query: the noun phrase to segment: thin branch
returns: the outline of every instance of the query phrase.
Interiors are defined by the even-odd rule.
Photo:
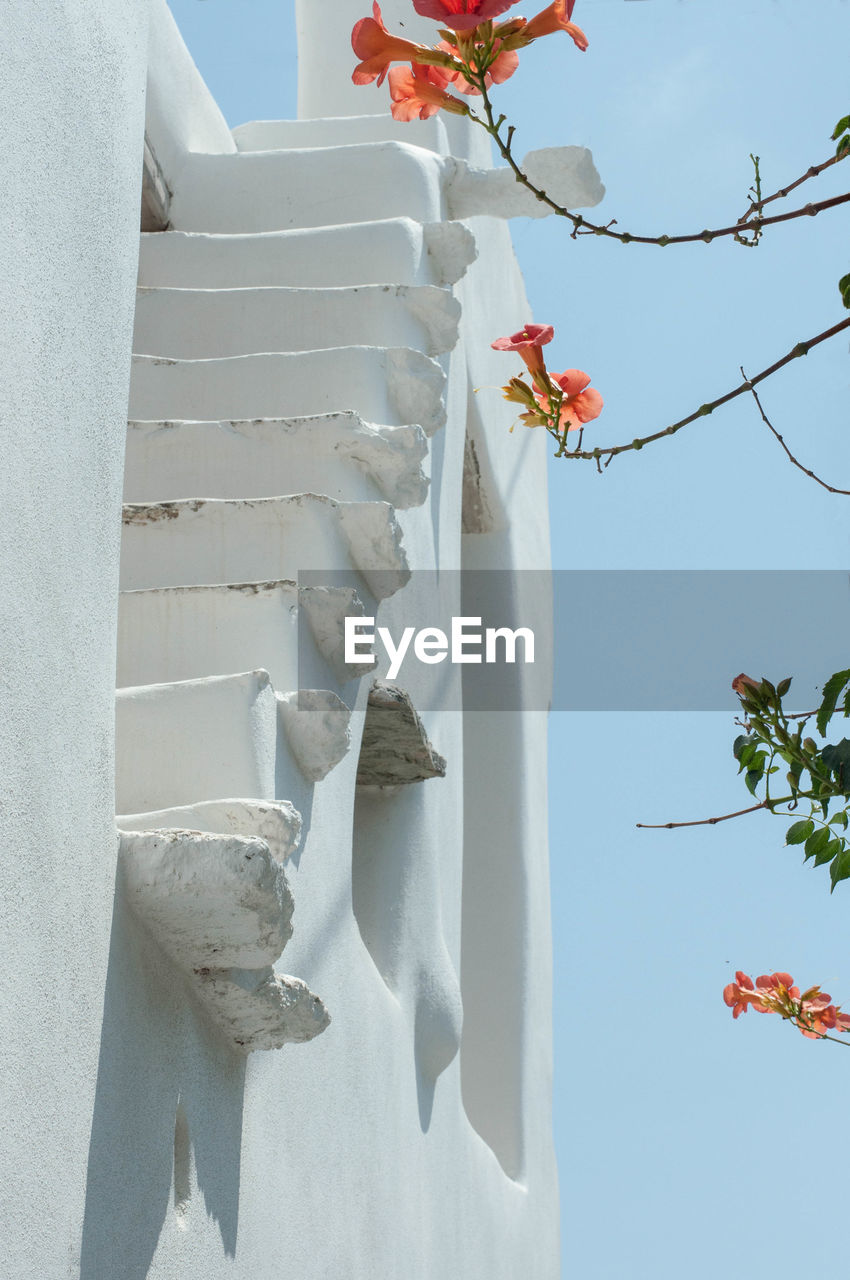
[[[475,85],[480,90],[485,113],[485,120],[470,110],[469,117],[493,138],[502,157],[512,170],[517,181],[556,214],[570,221],[573,226],[572,239],[581,234],[596,235],[627,243],[653,244],[663,247],[673,244],[702,242],[707,243],[724,236],[740,237],[741,233],[748,231],[758,234],[766,226],[806,216],[812,216],[850,201],[850,192],[820,202],[812,203],[790,212],[765,218],[759,217],[722,228],[706,229],[701,232],[674,236],[645,236],[611,230],[616,220],[604,225],[596,224],[561,205],[530,180],[514,158],[512,151],[514,127],[509,127],[507,140],[501,136],[501,127],[505,122],[504,115],[495,120],[492,106],[483,77],[474,78]],[[837,156],[830,163],[838,162]]]
[[[850,1047],[850,1042],[840,1040],[826,1033],[815,1032],[815,1038],[822,1040],[828,1040],[844,1047]],[[802,1027],[792,1019],[782,1019],[785,1020],[791,1020],[793,1024],[801,1031]],[[805,1030],[811,1030],[807,1026]]]
[[[768,807],[768,801],[763,801],[750,807],[730,813],[701,820],[678,822],[669,822],[661,824],[653,824],[635,823],[636,827],[644,829],[670,829],[703,825],[714,825],[720,822],[760,810]],[[784,801],[774,801],[770,804],[784,803]]]
[[[839,156],[833,155],[823,163],[811,166],[803,175],[793,182],[782,188],[770,196],[751,202],[749,207],[739,220],[739,223],[745,223],[752,215],[757,213],[766,205],[778,199],[784,199],[796,188],[838,162]]]
[[[666,437],[675,435],[678,431],[702,417],[708,416],[716,409],[747,392],[796,358],[806,355],[811,349],[850,327],[850,316],[820,334],[804,342],[799,343],[787,354],[752,378],[745,381],[728,393],[701,406],[686,417],[663,429],[643,437],[639,437],[627,444],[602,448],[598,447],[593,450],[570,450],[563,453],[563,458],[596,461],[605,456],[613,457],[628,451],[638,451],[646,445]]]
[[[760,165],[760,157],[756,156],[751,153],[750,158],[754,168],[754,186],[750,188],[754,195],[754,199],[751,203],[749,213],[738,219],[739,224],[747,222],[750,214],[762,211],[765,200],[762,196]],[[763,235],[762,224],[760,222],[758,228],[749,239],[744,235],[738,233],[733,237],[736,242],[746,247],[757,247]]]
[[[813,471],[806,467],[793,455],[785,442],[783,437],[776,429],[767,416],[754,386],[750,385],[750,389],[762,419],[779,443],[792,464],[817,483],[831,493],[850,497],[850,490],[840,489],[832,486],[816,475]],[[746,375],[742,366],[741,373],[746,380]]]

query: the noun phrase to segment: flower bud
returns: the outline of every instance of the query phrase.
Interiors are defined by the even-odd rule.
[[[760,691],[760,683],[744,673],[740,673],[732,682],[732,689],[740,697],[752,697],[751,690]]]
[[[516,377],[511,379],[508,385],[503,387],[504,398],[509,401],[530,406],[535,409],[537,407],[533,391],[521,378]]]
[[[527,24],[527,19],[521,17],[517,17],[497,25],[494,29],[493,33],[494,39],[507,40],[520,32]]]

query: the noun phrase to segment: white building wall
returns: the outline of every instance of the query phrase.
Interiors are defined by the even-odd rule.
[[[15,1280],[55,1280],[77,1274],[114,890],[116,847],[113,813],[113,698],[119,514],[138,236],[147,15],[143,0],[48,0],[0,6],[3,71],[0,92],[4,193],[0,247],[0,352],[0,427],[3,439],[0,517],[2,596],[2,714],[0,718],[0,817],[4,888],[0,910],[3,1157],[0,1208],[4,1229],[2,1273]]]
[[[21,372],[9,421],[20,460],[1,520],[20,576],[7,591],[13,616],[12,715],[0,733],[12,780],[11,866],[4,1003],[16,1114],[9,1156],[19,1172],[4,1181],[20,1280],[69,1274],[85,1280],[274,1280],[278,1278],[552,1280],[557,1273],[557,1189],[552,1143],[544,712],[460,719],[456,673],[422,718],[448,774],[386,795],[354,790],[369,679],[346,688],[353,710],[347,755],[330,729],[327,777],[312,782],[267,677],[238,674],[267,665],[280,695],[293,672],[288,596],[266,592],[247,641],[226,588],[204,600],[229,638],[223,649],[181,638],[174,596],[126,601],[120,670],[155,672],[118,681],[165,684],[121,696],[120,812],[222,800],[230,776],[257,802],[295,805],[305,821],[302,847],[283,855],[296,909],[282,964],[322,996],[333,1022],[309,1043],[242,1055],[210,1016],[210,988],[127,908],[139,886],[115,875],[111,735],[119,512],[141,172],[143,15],[51,6],[49,38],[32,18],[11,23],[20,72],[10,138],[19,142],[16,241],[8,269],[20,310],[7,322]],[[379,117],[247,126],[232,138],[185,51],[163,0],[152,0],[147,135],[171,192],[172,232],[144,240],[139,307],[130,415],[139,419],[205,419],[204,429],[133,426],[128,457],[125,586],[228,582],[329,565],[367,570],[376,554],[403,580],[397,530],[411,569],[548,568],[544,438],[507,431],[513,414],[492,388],[510,371],[488,342],[530,318],[505,225],[487,216],[452,222],[449,149],[486,167],[488,150],[457,120],[407,127]],[[370,90],[318,89],[348,83],[351,48],[327,37],[325,6],[299,2],[303,117],[376,109]],[[490,533],[461,533],[466,434],[473,435],[494,517]],[[416,579],[380,605],[386,624],[427,623],[424,589]],[[271,462],[266,427],[219,420],[286,417],[286,448]],[[391,285],[340,299],[330,333],[327,288]],[[177,817],[136,815],[131,827],[178,825]],[[182,499],[216,498],[235,506],[160,507]],[[512,625],[526,622],[522,576],[517,580]],[[389,27],[408,10],[395,0],[382,6]],[[166,294],[173,288],[218,290],[206,298]]]

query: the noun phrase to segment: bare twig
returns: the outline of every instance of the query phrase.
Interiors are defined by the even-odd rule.
[[[675,435],[678,431],[702,417],[708,416],[716,409],[747,392],[751,392],[754,387],[795,359],[806,354],[816,346],[850,327],[850,316],[820,334],[804,342],[799,343],[787,354],[752,378],[747,379],[731,391],[701,406],[686,417],[663,429],[643,437],[639,437],[627,444],[589,450],[568,450],[562,455],[566,458],[596,461],[605,456],[612,457],[631,450],[639,450],[646,445],[668,436]]]
[[[664,247],[668,245],[701,242],[708,243],[725,236],[740,238],[742,233],[748,231],[758,235],[765,226],[787,221],[805,216],[813,217],[821,212],[850,202],[850,192],[822,201],[808,204],[788,213],[766,217],[747,218],[730,226],[681,235],[644,236],[612,230],[616,219],[604,225],[594,223],[562,206],[529,179],[513,156],[512,145],[515,128],[509,125],[506,138],[502,137],[501,128],[507,118],[503,115],[496,119],[483,77],[473,77],[476,87],[480,90],[485,114],[484,120],[470,110],[469,118],[486,130],[494,140],[501,155],[513,172],[517,181],[556,214],[570,221],[573,227],[572,238],[582,235],[596,235],[627,243],[651,244]],[[823,165],[814,167],[818,172],[839,160],[837,156]],[[810,172],[785,189],[790,190],[811,176]],[[761,201],[761,205],[780,196],[777,194]]]
[[[658,824],[635,823],[636,827],[644,829],[670,829],[703,825],[711,825],[766,808],[781,801],[773,801],[769,802],[765,800],[747,808],[735,812],[700,820],[680,822],[670,822]]]
[[[784,440],[783,436],[777,431],[767,416],[754,386],[750,383],[749,387],[757,406],[762,419],[779,443],[790,461],[795,466],[821,486],[831,493],[850,497],[850,490],[839,489],[829,484],[819,477],[811,470],[803,465],[791,452]],[[746,375],[742,366],[741,373],[746,380]]]
[[[811,166],[801,177],[769,196],[756,201],[751,202],[749,207],[739,220],[739,224],[746,223],[752,215],[758,213],[766,205],[778,199],[784,199],[796,188],[838,162],[839,156],[833,155],[827,160],[818,165]]]

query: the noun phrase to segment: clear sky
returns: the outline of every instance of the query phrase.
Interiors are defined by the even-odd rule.
[[[556,977],[556,1131],[561,1179],[564,1275],[589,1280],[785,1280],[832,1275],[843,1266],[847,1055],[837,1046],[809,1042],[778,1020],[750,1016],[734,1023],[720,996],[737,967],[754,974],[784,968],[850,1006],[850,881],[829,897],[827,872],[802,867],[798,851],[783,848],[784,824],[765,815],[681,832],[637,832],[633,824],[722,814],[748,802],[730,755],[734,713],[605,712],[554,714],[551,732],[551,848]],[[752,175],[749,152],[760,154],[765,191],[774,191],[832,153],[831,128],[850,108],[847,86],[850,4],[843,0],[578,0],[574,16],[591,41],[583,56],[566,37],[552,36],[524,53],[519,71],[498,93],[500,106],[518,126],[517,150],[569,142],[590,146],[608,194],[593,216],[635,232],[668,233],[729,224],[744,210]],[[756,251],[725,242],[663,249],[571,238],[559,219],[511,224],[535,319],[555,325],[550,365],[585,369],[606,400],[604,414],[584,442],[616,443],[667,425],[751,375],[845,316],[836,283],[849,269],[847,207],[770,229]],[[791,467],[749,403],[743,398],[667,441],[617,460],[601,477],[588,465],[552,461],[549,490],[556,569],[847,570],[850,498],[830,495]],[[289,0],[171,0],[180,28],[230,123],[294,115],[294,41]],[[850,488],[848,335],[843,334],[766,382],[764,406],[801,460],[840,487]],[[756,610],[740,612],[741,658],[727,674],[761,673]],[[801,200],[825,198],[850,186],[850,161],[802,188]],[[807,622],[815,656],[825,627],[817,614]],[[790,577],[779,584],[793,606],[797,591]]]

